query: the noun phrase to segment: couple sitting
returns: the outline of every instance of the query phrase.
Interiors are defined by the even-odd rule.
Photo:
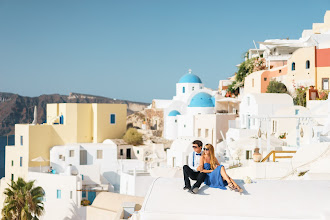
[[[232,190],[242,193],[243,191],[226,173],[225,168],[219,164],[214,152],[214,147],[210,144],[205,145],[203,152],[202,149],[202,142],[196,139],[192,144],[194,152],[190,153],[188,160],[188,165],[184,165],[183,170],[185,185],[183,189],[188,191],[193,194],[197,193],[202,182],[209,186],[213,188],[219,188],[225,190],[227,185]],[[198,180],[191,188],[189,177],[193,180]]]

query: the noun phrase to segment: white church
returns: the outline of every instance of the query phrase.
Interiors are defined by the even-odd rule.
[[[205,88],[200,78],[192,73],[190,69],[188,73],[181,77],[179,81],[176,85],[176,94],[172,100],[158,100],[164,103],[166,102],[166,106],[164,106],[164,132],[163,136],[167,139],[174,140],[178,137],[187,136],[194,136],[194,115],[207,114],[211,114],[215,113],[215,100],[214,96],[217,92],[210,89]]]

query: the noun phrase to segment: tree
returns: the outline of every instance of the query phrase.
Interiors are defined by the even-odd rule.
[[[283,83],[275,81],[270,81],[269,85],[268,85],[266,93],[287,93],[287,89],[285,85]]]
[[[134,145],[134,146],[142,144],[143,142],[142,134],[137,131],[137,129],[133,128],[129,128],[125,134],[123,138],[126,143]]]
[[[44,195],[44,191],[42,187],[33,187],[34,181],[25,182],[23,178],[19,178],[16,182],[12,181],[12,183],[9,187],[5,189],[4,193],[6,197],[5,199],[4,206],[2,210],[2,219],[7,220],[35,220],[43,214],[44,208],[42,200]]]

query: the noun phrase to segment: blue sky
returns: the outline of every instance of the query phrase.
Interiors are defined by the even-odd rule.
[[[206,87],[217,89],[219,80],[232,75],[236,70],[235,65],[243,60],[242,54],[253,46],[253,40],[258,41],[277,38],[299,38],[303,29],[312,29],[312,23],[323,22],[325,11],[330,9],[330,0],[298,1],[294,0],[260,1],[164,0],[106,0],[102,1],[64,0],[49,1],[43,0],[0,0],[0,91],[16,93],[25,96],[34,96],[57,93],[67,95],[71,92],[85,93],[113,98],[147,102],[151,102],[153,98],[170,99],[175,93],[175,83],[191,68],[194,74],[199,75]]]

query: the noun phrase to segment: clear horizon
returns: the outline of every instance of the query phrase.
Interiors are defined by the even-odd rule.
[[[63,1],[44,1],[40,0],[28,1],[0,1],[0,61],[0,91],[33,97],[45,94],[55,94],[68,95],[72,92],[139,102],[151,103],[152,99],[171,99],[175,94],[175,84],[189,69],[200,77],[206,87],[217,89],[219,80],[224,79],[234,74],[237,69],[235,65],[242,62],[244,52],[253,47],[253,39],[257,42],[268,39],[283,38],[298,39],[304,29],[312,29],[312,23],[322,23],[326,9],[330,9],[330,2],[325,0],[317,0],[312,3],[305,1],[257,1],[253,3],[245,1],[233,1],[229,2],[184,0],[180,1],[103,1]]]

